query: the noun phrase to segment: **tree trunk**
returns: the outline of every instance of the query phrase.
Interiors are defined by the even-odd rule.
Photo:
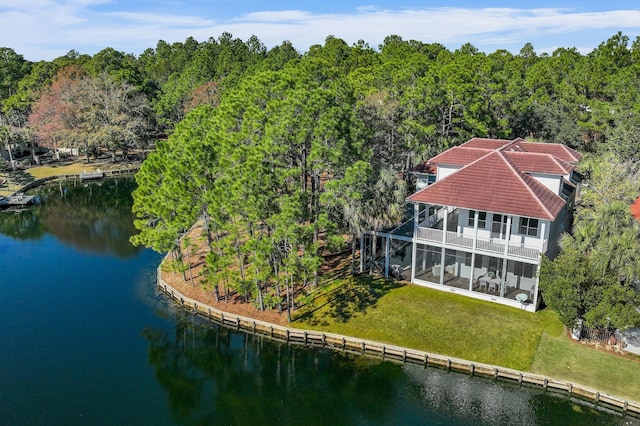
[[[289,288],[289,280],[287,280],[286,285],[286,297],[287,313],[287,317],[289,324],[291,321],[291,304]]]
[[[260,280],[255,280],[255,285],[258,295],[257,293],[258,298],[259,306],[260,311],[264,311],[264,303],[262,293],[262,287],[260,283]]]
[[[314,256],[318,256],[319,244],[319,234],[318,219],[320,184],[320,178],[318,173],[314,173],[312,183],[312,216],[314,224],[313,232],[314,252]],[[313,285],[316,289],[319,284],[319,273],[318,268],[315,268],[313,273],[314,273],[313,281]]]
[[[187,260],[190,278],[190,281],[193,288],[195,286],[193,277],[191,261],[190,259],[191,249],[189,246],[187,249]]]

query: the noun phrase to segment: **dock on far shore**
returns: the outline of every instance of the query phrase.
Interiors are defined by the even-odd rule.
[[[15,205],[22,206],[32,204],[38,196],[32,195],[26,195],[22,193],[18,193],[7,197],[0,197],[0,206],[17,206]]]
[[[99,179],[103,178],[105,175],[105,173],[99,170],[98,170],[94,172],[89,172],[83,171],[80,175],[79,173],[79,178],[82,180]]]

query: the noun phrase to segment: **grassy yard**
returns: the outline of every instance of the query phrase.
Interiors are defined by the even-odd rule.
[[[547,334],[543,334],[530,371],[552,377],[586,385],[620,397],[640,401],[640,359],[629,359],[602,352],[570,340],[564,336],[551,336]]]
[[[7,178],[9,182],[0,187],[0,195],[6,196],[18,190],[24,185],[35,180],[55,175],[76,174],[84,172],[92,172],[98,169],[107,170],[126,167],[123,163],[114,163],[97,162],[87,163],[83,160],[76,160],[64,165],[45,165],[33,167],[27,169],[14,172],[9,171],[2,173],[0,171],[0,177]]]
[[[582,384],[618,396],[640,401],[640,362],[605,353],[574,343],[563,335],[563,328],[555,313],[546,309],[534,314],[521,310],[408,284],[400,285],[380,279],[373,279],[370,283],[368,277],[357,277],[335,285],[321,296],[309,301],[300,309],[293,325],[299,327],[334,332],[447,355],[541,374]]]

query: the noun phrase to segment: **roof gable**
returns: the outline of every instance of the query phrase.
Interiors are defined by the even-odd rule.
[[[503,152],[495,151],[480,158],[464,167],[455,173],[408,197],[408,201],[451,206],[484,211],[551,220],[555,219],[565,204],[564,200],[532,177],[521,171]]]
[[[492,151],[497,150],[506,145],[512,142],[522,140],[518,138],[512,141],[504,139],[478,138],[473,138],[459,146],[465,148],[476,148],[492,150]]]
[[[529,173],[540,173],[558,175],[567,175],[576,167],[568,162],[560,159],[554,155],[543,153],[534,153],[518,151],[503,151],[509,160],[514,163],[519,170]]]
[[[465,147],[463,145],[455,147],[443,152],[430,160],[429,163],[439,165],[448,165],[465,166],[494,151],[490,149],[471,148]]]
[[[582,157],[582,154],[562,144],[534,142],[522,142],[522,145],[527,152],[534,153],[541,153],[553,155],[559,159],[571,163],[578,163]]]

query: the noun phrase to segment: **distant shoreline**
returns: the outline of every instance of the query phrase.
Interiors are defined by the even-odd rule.
[[[130,174],[134,174],[139,170],[140,166],[112,169],[103,171],[99,169],[90,172],[74,173],[64,173],[52,175],[40,178],[19,187],[6,195],[8,197],[12,197],[52,181],[60,179],[68,180],[69,179],[92,180],[110,177],[115,177]]]

